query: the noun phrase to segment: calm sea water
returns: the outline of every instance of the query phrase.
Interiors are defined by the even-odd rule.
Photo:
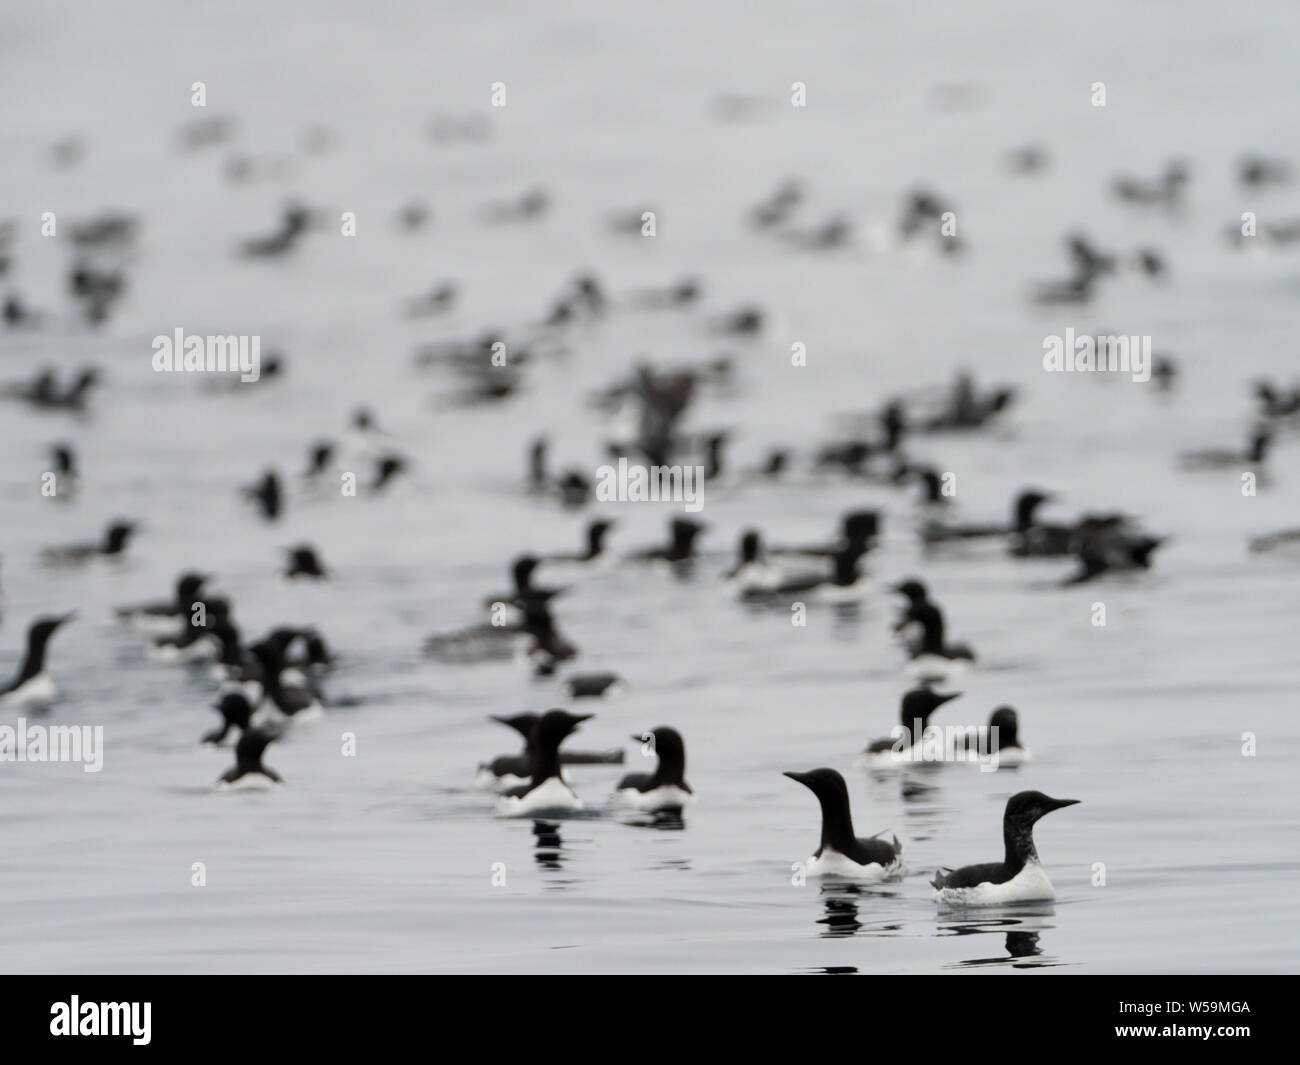
[[[14,668],[31,616],[77,608],[80,620],[56,637],[50,664],[63,694],[48,721],[104,726],[105,768],[11,763],[0,768],[0,894],[11,916],[0,949],[4,971],[932,972],[937,971],[1296,971],[1297,943],[1295,561],[1248,557],[1248,537],[1297,522],[1294,439],[1280,440],[1266,486],[1246,499],[1235,475],[1187,476],[1174,468],[1179,449],[1240,444],[1250,423],[1249,380],[1292,374],[1300,259],[1229,251],[1220,231],[1249,209],[1268,219],[1300,211],[1296,189],[1243,195],[1230,165],[1244,149],[1285,152],[1296,144],[1294,16],[1288,5],[1093,4],[1075,11],[1007,1],[976,6],[740,3],[686,6],[325,4],[295,15],[256,4],[6,5],[0,37],[0,213],[19,224],[10,286],[49,315],[41,330],[0,332],[2,377],[99,364],[107,383],[83,420],[5,403],[0,419],[3,604],[0,668]],[[513,743],[486,715],[563,704],[560,686],[509,664],[446,666],[420,657],[423,636],[474,622],[518,551],[576,549],[584,518],[522,495],[525,443],[546,430],[560,467],[600,462],[603,420],[583,399],[643,359],[682,364],[727,352],[737,359],[737,389],[701,396],[689,424],[735,429],[734,465],[755,466],[773,442],[797,449],[800,467],[785,485],[708,484],[706,559],[689,582],[627,568],[589,579],[556,608],[586,667],[621,672],[628,696],[598,705],[574,745],[604,749],[659,723],[683,732],[697,803],[678,832],[584,818],[540,848],[529,823],[494,821],[473,767]],[[1026,483],[1061,492],[1054,514],[1122,508],[1173,539],[1144,578],[1065,590],[1053,586],[1070,563],[1015,564],[994,550],[922,555],[913,495],[810,476],[807,456],[843,416],[874,409],[891,391],[944,382],[957,367],[1020,387],[1022,400],[993,435],[914,441],[916,454],[957,475],[960,514],[995,521]],[[270,797],[211,794],[230,755],[197,748],[214,690],[202,675],[149,663],[110,607],[162,594],[187,566],[214,571],[246,631],[315,621],[343,655],[327,691],[347,704],[267,752],[289,785]],[[1034,765],[987,775],[967,766],[876,778],[850,767],[855,751],[893,725],[903,679],[888,583],[923,575],[981,661],[945,713],[952,724],[981,723],[1001,703],[1017,706]],[[519,397],[472,411],[447,405],[448,377],[412,365],[416,345],[498,326],[522,335],[578,271],[595,270],[614,294],[698,273],[708,286],[703,310],[652,314],[623,307],[565,333],[567,353],[528,367]],[[887,535],[869,563],[875,590],[855,618],[812,609],[807,627],[738,606],[718,581],[740,530],[755,523],[775,542],[824,538],[847,507],[883,507]],[[236,495],[269,464],[290,474],[363,403],[416,465],[410,482],[386,499],[292,497],[278,526],[261,524]],[[1059,892],[1054,906],[938,914],[926,883],[935,866],[996,859],[1004,800],[1025,787],[1083,801],[1039,824],[1038,848]],[[817,846],[816,803],[780,772],[819,765],[846,772],[860,833],[891,828],[912,871],[901,883],[859,892],[792,884],[791,866]],[[80,324],[63,294],[68,241],[39,235],[44,210],[65,224],[113,207],[144,216],[125,302],[101,331]],[[288,380],[224,396],[150,369],[151,338],[175,330],[256,334],[288,355]],[[1042,340],[1067,328],[1151,335],[1184,371],[1171,397],[1123,379],[1044,374]],[[1030,284],[1064,273],[1061,235],[1080,226],[1109,248],[1160,247],[1173,268],[1165,284],[1117,279],[1086,309],[1033,310]],[[745,209],[796,174],[808,183],[810,224],[843,212],[858,233],[849,249],[808,254],[746,229]],[[969,253],[954,261],[885,245],[903,190],[920,181],[952,199]],[[359,220],[353,239],[329,225],[286,261],[247,263],[233,254],[239,240],[269,230],[288,195]],[[117,514],[145,524],[125,566],[53,573],[36,564],[42,545],[94,537]],[[1116,172],[1154,173],[1175,153],[1195,168],[1186,209],[1177,215],[1120,208],[1104,192]],[[181,156],[174,145],[199,79],[213,112],[239,116],[235,145]],[[74,501],[42,500],[38,487],[53,440],[77,446],[85,481]],[[555,208],[530,226],[484,227],[481,204],[542,185]],[[309,589],[274,580],[282,546],[316,542],[336,579]],[[658,540],[672,506],[612,503],[619,550]],[[725,342],[707,332],[709,317],[752,301],[772,314],[760,340]],[[445,277],[462,283],[463,300],[445,319],[405,320],[400,305]],[[486,118],[492,135],[481,144],[433,144],[422,131],[435,113]],[[235,151],[290,161],[282,177],[231,185],[221,165]],[[1045,145],[1052,164],[1039,178],[1010,178],[1001,157],[1026,141]],[[655,240],[610,235],[609,212],[657,210]],[[575,788],[597,806],[623,768],[575,768]],[[396,208],[422,197],[435,213],[427,231],[399,233]],[[759,99],[749,121],[722,124],[713,105],[722,93]],[[72,133],[86,140],[84,162],[55,171],[48,147]],[[331,129],[327,152],[300,151],[304,130]],[[793,81],[807,84],[808,107],[789,106]],[[495,81],[506,83],[507,107],[488,107]],[[790,366],[791,343],[807,345],[808,366]],[[1090,106],[1094,81],[1107,83],[1107,107]]]

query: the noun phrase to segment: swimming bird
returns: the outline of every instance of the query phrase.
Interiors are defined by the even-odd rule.
[[[565,576],[595,569],[597,564],[608,561],[609,557],[605,549],[605,539],[615,523],[611,520],[596,520],[588,523],[584,537],[585,549],[579,553],[560,553],[538,556],[536,563],[554,576],[555,571],[562,570]]]
[[[241,254],[250,258],[264,258],[281,256],[295,248],[299,240],[308,228],[312,216],[306,208],[296,204],[290,204],[283,209],[278,230],[267,236],[248,239],[243,242],[240,247]]]
[[[1254,385],[1254,392],[1261,406],[1260,413],[1264,419],[1286,419],[1300,413],[1300,388],[1294,388],[1289,391],[1277,389],[1270,381],[1260,380]]]
[[[679,518],[671,520],[669,530],[669,543],[665,546],[645,549],[635,552],[629,557],[636,561],[663,561],[676,565],[691,562],[694,558],[694,544],[699,535],[707,530],[707,526],[700,522],[690,519]]]
[[[767,600],[788,602],[790,597],[807,597],[826,603],[847,605],[859,601],[865,592],[865,580],[859,568],[860,561],[866,550],[861,544],[852,543],[844,546],[830,556],[829,572],[782,579],[768,587],[752,585],[742,588],[741,597],[747,601],[762,601]]]
[[[392,483],[398,475],[408,471],[408,462],[398,454],[384,454],[377,458],[375,466],[375,473],[369,488],[372,493],[378,492],[384,489]]]
[[[787,771],[783,774],[809,788],[817,796],[822,812],[822,828],[819,848],[806,863],[805,875],[843,877],[872,882],[902,875],[901,846],[895,835],[890,843],[875,837],[865,839],[854,837],[848,790],[843,777],[838,771],[826,767],[806,772]]]
[[[650,747],[651,752],[657,756],[658,762],[654,772],[625,775],[618,783],[613,798],[618,804],[651,813],[681,812],[682,807],[694,800],[694,794],[684,777],[685,760],[684,743],[680,734],[673,728],[661,726],[643,734],[632,734],[632,739]]]
[[[263,754],[267,746],[279,737],[277,733],[248,727],[243,732],[235,746],[236,763],[219,778],[215,785],[216,790],[265,790],[272,789],[283,783],[281,776],[263,764]]]
[[[178,619],[183,623],[179,631],[166,635],[156,636],[147,649],[148,658],[157,662],[191,662],[217,658],[221,651],[221,642],[214,630],[229,621],[229,602],[222,597],[207,597],[201,600],[196,599],[187,613]]]
[[[1243,452],[1235,452],[1228,450],[1202,450],[1182,453],[1179,457],[1179,465],[1186,469],[1214,469],[1237,468],[1262,464],[1266,459],[1272,440],[1272,431],[1266,427],[1260,427],[1253,431],[1248,448]]]
[[[532,758],[530,783],[510,789],[501,795],[495,809],[496,816],[511,817],[544,815],[553,816],[584,809],[582,801],[563,779],[560,767],[559,748],[564,739],[574,732],[581,722],[594,716],[589,714],[575,715],[561,709],[548,710],[538,721],[531,734]]]
[[[413,317],[433,315],[445,313],[454,306],[458,293],[457,287],[454,282],[443,282],[425,295],[408,302],[406,311],[407,315]]]
[[[920,677],[943,677],[975,661],[975,653],[965,644],[948,644],[945,638],[945,620],[941,609],[931,601],[912,602],[895,630],[914,622],[920,626],[921,634],[909,647],[908,671]]]
[[[1063,580],[1062,584],[1068,586],[1087,582],[1107,574],[1149,569],[1154,551],[1167,542],[1167,538],[1150,536],[1133,531],[1125,525],[1110,518],[1088,520],[1081,523],[1078,530],[1075,549],[1080,565],[1075,574]]]
[[[280,517],[283,506],[283,493],[279,477],[275,470],[269,468],[259,481],[252,485],[241,488],[242,496],[256,504],[263,517],[269,521],[275,521]]]
[[[72,565],[83,564],[97,558],[121,559],[130,539],[138,527],[133,521],[115,521],[108,526],[102,540],[97,543],[81,543],[45,548],[41,553],[42,561],[50,565]]]
[[[1252,153],[1243,157],[1238,163],[1237,172],[1238,180],[1243,184],[1253,188],[1259,188],[1269,185],[1283,185],[1289,183],[1292,177],[1292,168],[1290,163],[1284,159]]]
[[[211,707],[222,715],[222,723],[221,727],[204,734],[199,743],[205,745],[222,745],[232,729],[241,732],[249,729],[253,708],[248,698],[241,691],[228,691]]]
[[[203,585],[209,579],[208,575],[187,570],[178,577],[174,599],[167,601],[158,601],[116,608],[115,615],[121,621],[143,631],[162,633],[173,632],[183,617],[188,616],[194,603],[199,599]]]
[[[791,547],[774,547],[771,553],[775,555],[791,555],[828,558],[835,557],[848,547],[857,547],[863,553],[872,549],[880,532],[880,513],[876,510],[856,510],[842,514],[839,534],[836,539],[828,543]]]
[[[923,737],[931,716],[942,705],[961,696],[961,692],[939,693],[926,686],[920,686],[910,690],[903,695],[900,702],[900,728],[896,728],[891,736],[870,742],[858,760],[863,764],[924,761]]]
[[[315,548],[307,544],[302,544],[286,549],[289,563],[283,575],[287,580],[302,577],[314,579],[322,579],[328,577],[328,571],[320,560]]]
[[[28,629],[26,651],[23,662],[16,676],[0,690],[0,705],[14,705],[42,709],[48,707],[57,695],[57,690],[45,667],[45,658],[48,642],[60,627],[75,617],[75,611],[64,615],[39,618]]]
[[[1174,159],[1168,163],[1162,175],[1152,181],[1147,181],[1128,175],[1120,175],[1112,182],[1112,191],[1117,198],[1132,204],[1150,206],[1175,206],[1180,202],[1190,174],[1186,163],[1180,159]]]
[[[478,787],[505,790],[528,784],[532,776],[533,758],[533,732],[542,715],[527,711],[509,716],[490,715],[489,719],[513,729],[523,737],[525,744],[524,750],[519,755],[503,755],[479,765],[476,780]],[[562,751],[559,757],[562,765],[623,764],[624,752],[619,748],[606,751]]]
[[[997,387],[983,392],[978,390],[972,377],[967,373],[959,373],[954,382],[945,407],[938,413],[920,422],[915,428],[927,432],[943,432],[972,430],[981,428],[1010,407],[1016,398],[1016,388],[1008,386]]]
[[[266,695],[281,719],[298,722],[313,720],[324,714],[320,694],[295,670],[287,670],[284,656],[286,640],[281,634],[274,638],[263,639],[248,649],[261,667],[261,680]]]
[[[1300,547],[1300,528],[1290,528],[1252,538],[1249,543],[1249,550],[1254,553],[1264,553],[1284,549]]]
[[[1004,861],[963,867],[955,870],[939,868],[932,883],[935,902],[960,906],[984,906],[1033,901],[1050,901],[1055,899],[1055,891],[1040,863],[1032,835],[1033,825],[1047,813],[1080,802],[1073,799],[1054,799],[1038,791],[1023,791],[1012,796],[1007,802],[1003,819],[1005,854]]]
[[[622,681],[618,674],[610,672],[574,674],[565,679],[565,683],[572,698],[596,698],[617,693],[622,689]]]
[[[767,560],[764,553],[761,533],[755,529],[749,529],[742,533],[738,546],[737,564],[723,574],[723,579],[735,585],[742,596],[755,592],[772,591],[780,584],[783,577],[781,569]]]
[[[309,451],[307,468],[302,475],[302,480],[309,484],[317,484],[333,468],[336,449],[334,442],[329,440],[321,440],[312,445]]]
[[[993,711],[985,734],[987,738],[987,750],[990,756],[994,757],[997,768],[1016,768],[1032,760],[1032,752],[1020,743],[1018,733],[1018,716],[1015,710],[1007,705]]]
[[[697,302],[702,295],[702,285],[698,278],[686,277],[664,289],[646,289],[633,294],[631,298],[631,302],[642,307],[651,308],[683,307]]]
[[[53,498],[67,501],[75,495],[78,481],[77,455],[70,444],[56,444],[51,446],[50,453],[53,460]]]
[[[1052,494],[1033,489],[1025,489],[1013,500],[1011,524],[999,523],[973,524],[951,524],[935,521],[927,522],[922,529],[922,537],[928,544],[949,541],[962,541],[974,539],[1027,533],[1034,524],[1037,510],[1044,503],[1056,499]]]

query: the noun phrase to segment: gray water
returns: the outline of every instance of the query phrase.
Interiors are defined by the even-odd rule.
[[[1272,219],[1300,211],[1297,189],[1242,194],[1230,164],[1246,148],[1285,153],[1297,143],[1295,10],[1283,2],[1238,11],[1207,3],[774,4],[612,5],[579,0],[549,13],[529,4],[318,5],[5,4],[0,29],[0,213],[20,226],[9,285],[48,315],[41,330],[0,332],[4,380],[95,362],[107,383],[83,420],[5,402],[0,418],[3,608],[0,672],[15,668],[29,618],[76,607],[80,619],[55,637],[50,666],[62,692],[47,722],[103,725],[105,766],[5,763],[0,770],[0,969],[48,972],[796,972],[851,966],[863,972],[1297,970],[1295,560],[1248,556],[1248,537],[1297,523],[1294,439],[1281,439],[1260,494],[1243,498],[1237,476],[1178,472],[1178,450],[1241,444],[1250,421],[1249,380],[1292,374],[1300,259],[1229,250],[1220,235],[1246,209]],[[696,802],[680,831],[645,830],[602,816],[564,823],[559,848],[537,848],[531,823],[494,820],[473,768],[514,741],[485,715],[564,704],[560,686],[512,664],[444,665],[421,657],[422,637],[476,622],[520,550],[575,550],[585,518],[522,493],[526,441],[547,430],[558,467],[599,463],[604,421],[583,399],[643,359],[689,364],[729,350],[739,363],[734,393],[705,392],[688,417],[692,428],[734,427],[734,466],[756,466],[773,442],[800,454],[786,485],[706,485],[707,558],[688,582],[628,567],[586,580],[556,606],[583,668],[618,670],[629,692],[599,704],[572,744],[637,752],[627,734],[667,723],[684,733]],[[957,366],[1021,388],[1021,400],[995,433],[909,445],[957,480],[961,516],[996,521],[1026,483],[1062,492],[1053,517],[1120,508],[1172,538],[1149,575],[1062,590],[1069,562],[1015,563],[995,550],[921,554],[914,494],[810,475],[809,455],[844,415],[869,412],[894,391],[945,382]],[[230,753],[197,748],[215,688],[203,675],[150,663],[111,606],[165,594],[180,569],[213,571],[246,632],[316,622],[343,656],[326,689],[345,704],[268,749],[287,786],[273,795],[213,795]],[[888,583],[922,575],[981,660],[945,713],[952,724],[980,724],[997,704],[1017,706],[1033,765],[989,774],[967,766],[874,777],[850,765],[866,740],[888,733],[905,686]],[[577,271],[592,269],[616,295],[697,272],[707,283],[702,311],[650,313],[620,308],[564,333],[567,354],[528,367],[519,397],[472,411],[441,402],[451,381],[411,362],[418,343],[534,324]],[[757,524],[773,542],[825,539],[845,508],[883,507],[885,542],[869,559],[873,591],[855,619],[812,608],[806,628],[737,605],[719,580],[740,529]],[[268,528],[236,496],[268,464],[288,475],[366,403],[416,470],[391,498],[289,497],[285,520]],[[963,914],[937,911],[927,883],[934,868],[999,858],[1002,804],[1026,787],[1083,801],[1037,826],[1056,904]],[[888,828],[903,840],[907,878],[858,893],[791,882],[818,839],[815,800],[780,772],[820,765],[846,773],[860,834]],[[44,210],[66,224],[110,207],[143,215],[127,299],[98,332],[80,323],[62,291],[68,240],[39,235]],[[182,326],[189,333],[256,334],[288,354],[289,380],[213,396],[195,376],[152,373],[150,339]],[[1034,310],[1031,282],[1064,274],[1061,234],[1079,226],[1107,248],[1160,247],[1172,266],[1166,283],[1117,279],[1086,309]],[[1118,377],[1044,374],[1042,340],[1067,328],[1151,335],[1183,370],[1172,396]],[[858,233],[849,249],[804,253],[746,228],[743,213],[791,174],[808,182],[810,223],[843,211]],[[955,261],[883,243],[904,191],[921,180],[953,199],[968,252]],[[329,225],[283,262],[240,261],[237,241],[269,230],[288,195],[359,220],[353,239]],[[1194,166],[1187,208],[1177,216],[1116,205],[1105,186],[1118,171],[1153,174],[1175,153]],[[43,545],[92,538],[117,514],[145,523],[126,565],[51,572],[36,561]],[[207,82],[208,111],[241,119],[235,145],[178,155],[194,80]],[[554,210],[529,226],[484,227],[478,208],[540,184],[553,192]],[[659,539],[673,505],[619,503],[612,546],[624,551]],[[73,501],[39,496],[48,443],[76,445],[85,481]],[[280,547],[314,541],[336,577],[311,588],[276,581]],[[445,277],[461,282],[464,299],[445,319],[405,320],[400,304]],[[773,316],[760,340],[719,341],[707,318],[752,301]],[[483,144],[433,144],[422,132],[434,113],[483,116],[492,133]],[[234,185],[221,172],[232,153],[288,158],[287,175]],[[1027,141],[1047,146],[1052,166],[1040,177],[1009,177],[1002,154]],[[655,239],[610,235],[608,212],[657,209]],[[573,769],[577,791],[598,809],[623,767]],[[66,172],[50,167],[49,146],[74,132],[86,139],[86,159]],[[721,123],[713,103],[726,92],[760,98],[749,121]],[[399,233],[392,215],[414,197],[435,211],[428,231]],[[330,151],[304,154],[299,137],[315,124],[334,131]],[[790,107],[791,82],[807,83],[808,107]],[[507,84],[507,107],[488,106],[494,81]],[[1107,107],[1090,106],[1092,82],[1107,83]],[[790,366],[791,343],[807,344],[808,366]]]

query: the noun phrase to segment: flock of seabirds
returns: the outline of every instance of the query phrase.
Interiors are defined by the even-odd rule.
[[[803,455],[775,447],[757,469],[734,470],[727,460],[729,433],[689,431],[686,417],[699,393],[734,379],[735,361],[726,356],[686,367],[644,365],[591,398],[610,418],[605,455],[665,467],[698,460],[707,479],[740,478],[778,486],[797,469],[915,494],[927,513],[917,531],[928,546],[990,540],[1017,558],[1063,560],[1062,584],[1129,578],[1150,568],[1166,536],[1150,532],[1132,515],[1109,511],[1048,520],[1052,492],[1028,486],[1010,501],[1006,520],[969,525],[947,519],[942,473],[915,458],[914,439],[982,434],[1006,417],[1019,398],[1014,387],[984,387],[964,373],[937,394],[887,398],[869,424]],[[200,737],[205,745],[233,745],[234,762],[215,783],[218,788],[276,787],[282,779],[265,761],[267,746],[329,705],[320,687],[337,662],[325,635],[316,628],[282,626],[253,639],[239,627],[229,599],[209,592],[212,576],[197,570],[181,574],[167,599],[118,608],[121,624],[148,635],[150,655],[163,661],[205,663],[220,685],[215,705],[221,724]],[[579,549],[568,555],[524,555],[508,561],[510,590],[484,598],[482,624],[428,637],[423,650],[434,659],[463,663],[524,659],[537,675],[561,678],[575,704],[605,699],[622,685],[617,674],[582,672],[556,617],[567,585],[552,582],[613,567],[658,564],[682,579],[692,575],[704,523],[683,515],[670,519],[664,542],[624,554],[611,550],[612,519],[587,519]],[[511,335],[508,367],[492,358],[507,331],[494,330],[417,350],[417,364],[444,366],[459,384],[450,401],[490,407],[520,393],[526,372],[578,322],[621,312],[628,303],[660,313],[693,312],[704,298],[704,280],[692,276],[618,300],[596,273],[583,273],[563,289],[543,322]],[[881,543],[881,512],[865,508],[848,512],[822,544],[770,545],[758,528],[739,529],[736,561],[725,576],[738,598],[757,609],[809,602],[855,605],[869,590],[861,564]],[[887,766],[930,759],[925,746],[932,715],[960,693],[937,690],[977,660],[973,648],[950,639],[944,609],[921,579],[892,586],[900,607],[894,628],[913,686],[900,697],[899,728],[862,751],[859,765]],[[585,810],[565,771],[586,764],[622,764],[624,751],[574,751],[564,744],[589,714],[557,708],[492,716],[519,736],[523,748],[478,766],[478,784],[497,793],[495,813],[505,817],[559,818]],[[1002,861],[937,871],[931,884],[940,903],[975,906],[1055,898],[1034,846],[1033,827],[1040,817],[1079,801],[1021,790],[1004,807]],[[409,475],[410,459],[394,447],[370,410],[360,409],[341,438],[311,443],[303,472],[289,479],[273,468],[241,490],[248,505],[269,522],[279,520],[291,492],[337,484],[338,470],[367,464],[363,493],[381,494]],[[821,844],[806,865],[806,874],[878,882],[905,872],[898,838],[856,837],[845,778],[832,768],[785,773],[813,793],[821,807]],[[129,291],[129,255],[144,220],[107,211],[71,227],[67,296],[88,324],[100,326]],[[661,726],[631,737],[657,759],[654,771],[623,776],[609,805],[671,822],[696,796],[686,777],[685,743],[677,729]],[[1068,275],[1033,292],[1036,303],[1082,303],[1126,273],[1158,279],[1169,269],[1159,251],[1113,252],[1078,232],[1066,235]],[[1181,455],[1185,467],[1261,472],[1275,436],[1300,422],[1300,388],[1261,380],[1253,384],[1259,415],[1242,448]],[[746,226],[815,251],[851,244],[856,232],[847,215],[808,222],[804,185],[792,179],[744,213]],[[57,696],[47,663],[50,642],[73,614],[32,620],[19,671],[0,690],[3,707],[48,708]],[[92,366],[64,381],[52,369],[2,387],[3,398],[47,413],[89,410],[103,381]],[[522,491],[579,515],[594,501],[593,475],[585,469],[551,470],[547,438],[539,435],[527,453]],[[961,242],[942,235],[941,220],[952,205],[934,190],[906,192],[892,237],[899,246],[925,241],[939,254],[961,254]],[[297,201],[286,206],[276,229],[241,243],[239,256],[265,260],[301,255],[321,226],[319,211]],[[1176,160],[1153,179],[1118,177],[1111,192],[1136,210],[1176,210],[1190,179],[1190,168]],[[52,567],[108,564],[130,552],[137,522],[114,521],[97,541],[50,547],[38,561]],[[1014,708],[999,707],[979,739],[1003,769],[1029,762]],[[551,193],[537,188],[483,208],[484,224],[522,226],[547,214]],[[226,116],[186,126],[179,145],[183,152],[209,151],[230,144],[239,125]],[[1238,180],[1246,189],[1288,184],[1293,170],[1284,160],[1252,155],[1239,163]],[[0,309],[0,330],[41,330],[47,316],[11,286]],[[310,543],[289,550],[282,575],[292,580],[329,582],[329,569]],[[761,335],[768,312],[750,305],[710,320],[718,337]],[[444,280],[406,305],[406,315],[432,319],[456,306],[458,286]],[[434,140],[481,141],[491,128],[476,117],[441,116],[428,131]],[[284,161],[230,153],[224,170],[231,183],[271,179]],[[50,448],[60,498],[70,496],[80,475],[75,447],[60,441]],[[1031,145],[1008,155],[1010,170],[1028,178],[1050,165],[1047,150]],[[414,199],[395,211],[394,226],[412,233],[433,224],[430,206]],[[1262,224],[1258,243],[1278,248],[1300,242],[1300,221]],[[0,223],[0,280],[14,278],[16,222]],[[232,387],[266,389],[287,372],[286,356],[273,352],[263,363],[261,380]],[[1262,552],[1300,545],[1300,528],[1257,537],[1249,548]],[[81,166],[86,146],[72,137],[53,150],[57,167]],[[1179,371],[1172,357],[1161,356],[1153,369],[1154,388],[1175,389]],[[635,234],[642,224],[639,211],[608,218],[611,232]],[[330,132],[318,128],[304,139],[303,152],[328,151]]]

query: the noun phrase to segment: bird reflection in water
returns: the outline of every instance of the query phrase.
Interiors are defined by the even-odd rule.
[[[537,820],[533,822],[533,832],[536,838],[535,860],[543,869],[558,870],[562,868],[561,855],[562,844],[558,823]]]
[[[964,968],[973,967],[1006,966],[1021,969],[1028,968],[1053,967],[1062,964],[1058,957],[1044,954],[1040,942],[1040,932],[1033,929],[1045,927],[1036,922],[1025,928],[1027,922],[1019,918],[1008,917],[983,920],[945,926],[940,934],[964,936],[1004,932],[1005,936],[1004,944],[1006,956],[972,958],[958,962],[953,967]],[[1040,913],[1034,913],[1034,917],[1050,915],[1050,910]]]
[[[634,827],[665,831],[682,831],[685,827],[682,806],[671,806],[652,811],[627,811],[620,816],[621,823]]]
[[[824,907],[824,915],[817,918],[817,924],[823,926],[819,936],[823,938],[841,938],[854,935],[865,926],[859,919],[859,902],[864,899],[897,897],[898,892],[882,886],[869,886],[843,881],[833,881],[822,884],[821,897]],[[898,924],[876,924],[868,927],[867,933],[897,932],[902,926]]]

